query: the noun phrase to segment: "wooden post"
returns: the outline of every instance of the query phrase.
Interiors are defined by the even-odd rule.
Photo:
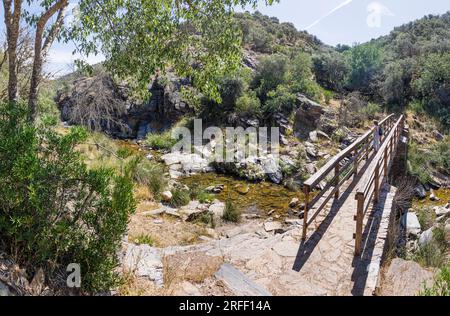
[[[340,182],[339,176],[340,168],[339,164],[340,163],[336,164],[335,169],[335,174],[336,178],[335,183],[335,187],[337,187],[337,190],[335,194],[335,199],[338,199],[340,194],[339,189],[339,180]]]
[[[307,236],[308,220],[309,202],[309,196],[310,190],[309,186],[305,185],[304,188],[305,199],[304,218],[303,231],[302,240],[305,241]]]
[[[375,169],[374,182],[374,203],[378,203],[379,199],[380,183],[380,176],[379,167],[379,162],[378,162]]]
[[[388,146],[386,146],[384,152],[384,177],[387,178],[388,174]]]
[[[363,223],[364,201],[364,195],[360,193],[357,193],[356,197],[357,201],[357,213],[355,218],[356,222],[355,243],[355,256],[360,256],[361,254],[362,234],[363,232]]]
[[[354,178],[356,178],[358,171],[358,162],[359,158],[358,155],[358,151],[359,150],[355,149],[354,154]]]

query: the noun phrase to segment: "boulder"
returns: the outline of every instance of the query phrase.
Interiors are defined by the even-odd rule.
[[[449,212],[450,214],[450,207],[447,206],[449,206],[448,204],[445,206],[437,206],[433,208],[434,211],[436,215],[437,216],[439,217],[447,215]]]
[[[145,277],[149,279],[154,282],[157,287],[162,287],[164,283],[163,274],[163,267],[162,258],[159,250],[148,245],[138,245],[128,244],[122,258],[122,264],[126,270],[133,272],[137,277]]]
[[[415,296],[419,294],[419,292],[423,290],[425,286],[429,287],[432,286],[434,276],[433,272],[427,270],[421,267],[418,263],[411,261],[407,261],[396,257],[391,263],[386,272],[383,279],[384,280],[381,287],[381,295],[386,296]]]
[[[222,201],[215,200],[209,208],[209,212],[211,212],[214,216],[217,220],[218,219],[222,218],[224,213],[225,207],[225,203],[221,202]]]
[[[161,196],[162,201],[166,202],[170,202],[172,200],[173,196],[171,192],[170,191],[166,191],[162,193]]]
[[[402,216],[402,220],[401,221],[402,225],[406,230],[407,235],[412,235],[410,236],[418,237],[421,231],[421,226],[416,214],[412,212],[409,212]]]
[[[305,95],[299,94],[297,97],[297,106],[298,108],[295,116],[296,126],[298,128],[302,128],[315,129],[318,125],[320,119],[325,112],[324,107],[317,103],[307,98]]]
[[[0,297],[12,296],[12,292],[10,291],[8,286],[0,281]]]
[[[414,190],[416,197],[420,199],[425,199],[426,197],[426,193],[425,189],[422,184],[420,184],[416,186]]]
[[[422,247],[426,246],[427,245],[432,241],[433,237],[433,228],[431,228],[421,234],[419,240],[419,246]]]

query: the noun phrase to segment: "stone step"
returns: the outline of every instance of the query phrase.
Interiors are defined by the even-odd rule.
[[[245,275],[245,274],[238,270],[233,266],[225,262],[221,267],[216,273],[215,276],[218,280],[222,281],[228,288],[231,291],[237,296],[272,296],[272,294],[268,291],[262,287],[256,284]]]

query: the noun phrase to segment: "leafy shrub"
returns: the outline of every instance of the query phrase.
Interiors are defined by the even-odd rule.
[[[272,56],[263,58],[258,66],[257,70],[252,83],[251,87],[257,90],[259,98],[264,102],[266,99],[269,92],[276,89],[279,85],[285,83],[287,79],[287,75],[288,67],[287,58],[282,55],[270,55]]]
[[[294,110],[297,98],[295,94],[291,93],[286,86],[280,85],[276,90],[269,92],[268,96],[269,98],[264,106],[264,111],[268,117],[278,112],[282,112],[286,114],[290,114]]]
[[[425,113],[425,109],[422,101],[417,100],[413,100],[415,101],[410,102],[409,107],[409,109],[413,112],[417,114],[423,114]]]
[[[237,99],[236,104],[236,109],[237,113],[241,116],[248,117],[256,117],[260,115],[261,109],[261,104],[255,93],[249,92]]]
[[[382,110],[380,105],[372,102],[369,102],[365,108],[364,107],[362,111],[366,116],[367,118],[371,120],[375,119],[377,114],[379,114]]]
[[[147,145],[151,148],[159,150],[170,149],[177,143],[177,141],[171,137],[171,133],[169,132],[164,132],[166,133],[159,134],[155,133],[151,134],[148,135],[146,141]]]
[[[181,188],[175,188],[175,189],[171,191],[172,195],[172,198],[169,204],[173,207],[176,208],[184,206],[186,206],[191,200],[190,196],[189,191]]]
[[[129,216],[134,212],[133,185],[130,174],[118,175],[108,168],[88,169],[82,161],[81,156],[74,148],[88,136],[82,128],[72,128],[66,135],[61,136],[45,125],[34,126],[26,122],[27,112],[22,105],[0,105],[0,238],[6,247],[19,263],[31,271],[36,267],[44,267],[47,276],[59,272],[64,273],[70,263],[80,263],[82,274],[82,289],[91,292],[107,291],[118,284],[119,280],[115,269],[118,264],[117,251],[120,247],[122,236],[126,232]]]
[[[230,222],[238,223],[239,222],[241,218],[241,214],[240,213],[236,208],[231,199],[228,199],[225,204],[225,207],[223,215],[223,220]]]

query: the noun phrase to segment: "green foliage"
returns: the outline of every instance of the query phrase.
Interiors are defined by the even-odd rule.
[[[236,69],[240,66],[242,33],[233,17],[233,12],[236,6],[256,5],[257,0],[220,0],[206,1],[194,0],[190,1],[166,0],[145,1],[133,0],[118,1],[112,0],[102,0],[100,1],[81,1],[79,5],[79,23],[74,26],[70,34],[78,43],[77,49],[85,54],[103,53],[106,57],[105,67],[115,75],[128,81],[140,98],[144,98],[149,78],[159,69],[163,72],[168,67],[172,67],[179,76],[192,78],[199,90],[215,101],[220,101],[220,97],[217,80]],[[274,0],[267,0],[266,4],[272,4]]]
[[[443,141],[441,141],[431,146],[427,149],[422,149],[415,143],[411,143],[408,152],[408,165],[410,173],[418,178],[423,184],[431,180],[431,174],[436,170],[450,170],[450,137],[446,136]]]
[[[263,58],[260,63],[256,72],[251,86],[257,91],[258,95],[263,102],[265,101],[269,92],[277,88],[277,86],[282,84],[286,82],[287,78],[287,73],[288,69],[287,58],[282,55],[276,54],[268,57]]]
[[[374,80],[381,70],[382,62],[382,52],[380,48],[373,44],[363,44],[354,47],[354,48],[346,53],[348,57],[350,67],[351,67],[348,84],[351,89],[360,91],[364,93],[373,94]]]
[[[181,206],[186,206],[191,200],[190,193],[188,190],[181,188],[176,188],[171,191],[172,195],[172,198],[169,204],[173,207],[176,208],[183,207]]]
[[[434,116],[438,117],[443,126],[448,130],[450,129],[450,52],[445,54],[431,54],[425,57],[425,61],[420,68],[418,78],[415,79],[412,84],[414,90],[417,96],[423,100],[426,110]]]
[[[83,290],[91,292],[107,291],[118,283],[116,268],[118,264],[117,253],[123,235],[126,231],[129,217],[135,208],[133,196],[133,185],[129,175],[117,175],[110,169],[103,168],[89,170],[82,161],[81,156],[74,148],[87,137],[87,133],[79,128],[73,128],[66,136],[61,136],[45,125],[33,126],[26,122],[26,110],[18,104],[13,105],[1,104],[0,109],[0,207],[0,238],[6,247],[16,258],[19,264],[28,268],[43,267],[48,274],[65,271],[68,264],[77,263],[81,265]]]
[[[294,110],[297,98],[295,94],[291,93],[288,86],[283,85],[279,85],[276,90],[269,92],[268,97],[269,97],[264,107],[264,111],[267,116],[273,115],[278,112],[282,112],[288,114],[289,114]]]
[[[425,114],[425,109],[422,101],[418,100],[413,100],[413,101],[409,103],[409,109],[416,114]]]
[[[385,66],[383,73],[384,80],[380,83],[380,93],[386,104],[391,106],[396,105],[400,107],[404,107],[412,97],[411,86],[411,82],[413,74],[414,62],[412,59],[406,59],[404,60],[394,61]]]
[[[313,71],[312,73],[313,64],[312,59],[310,55],[306,53],[298,53],[290,64],[288,71],[287,78],[287,82],[289,82],[290,90],[294,93],[300,93],[304,94],[313,100],[320,101],[322,94],[322,90],[318,84],[313,80]]]
[[[241,215],[231,200],[232,199],[227,199],[226,204],[225,202],[225,207],[223,215],[223,220],[230,222],[238,223],[241,219]]]
[[[427,230],[432,227],[435,222],[436,218],[436,215],[434,211],[431,207],[421,207],[414,211],[416,211],[419,222],[423,231]]]
[[[380,105],[372,102],[369,102],[366,107],[362,109],[362,111],[367,117],[367,118],[371,120],[376,118],[376,115],[381,113],[382,111],[382,109]]]
[[[211,194],[205,191],[205,189],[197,187],[191,187],[190,189],[189,187],[190,199],[193,200],[198,200],[201,204],[210,203],[214,198],[213,194]]]
[[[253,15],[247,12],[235,14],[236,19],[242,31],[243,37],[243,45],[257,52],[264,53],[284,53],[288,54],[300,50],[312,50],[322,46],[322,43],[314,36],[304,31],[298,31],[292,23],[282,23],[275,17],[266,16],[257,11]]]
[[[177,142],[176,140],[172,138],[171,133],[170,131],[159,134],[160,133],[154,133],[148,134],[146,139],[146,143],[150,148],[158,150],[169,149],[171,149]]]
[[[349,65],[343,55],[332,51],[328,51],[317,55],[314,58],[314,71],[316,78],[317,82],[324,87],[336,91],[341,91],[350,71]]]
[[[252,91],[250,91],[237,99],[235,108],[237,112],[240,116],[249,117],[257,117],[260,115],[261,111],[261,104],[260,100],[256,97],[256,93]]]
[[[419,294],[422,296],[450,296],[450,261],[448,261],[446,266],[441,269],[438,274],[435,278],[433,286],[430,288],[424,288],[424,290]]]

